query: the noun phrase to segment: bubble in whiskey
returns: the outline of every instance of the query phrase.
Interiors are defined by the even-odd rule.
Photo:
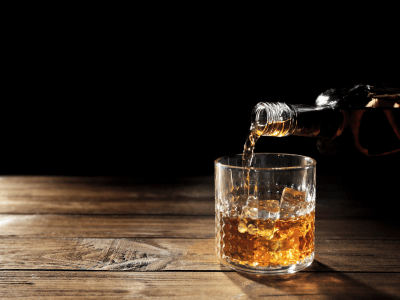
[[[258,230],[253,224],[249,224],[247,227],[248,231],[248,233],[252,235],[256,235],[258,231]]]
[[[270,251],[277,251],[279,249],[280,245],[280,241],[278,240],[272,240],[268,242],[269,250]]]
[[[266,222],[259,225],[258,228],[258,234],[261,236],[266,238],[267,239],[272,239],[274,235],[275,231],[275,227],[276,221],[268,220]]]
[[[241,233],[245,233],[247,231],[247,227],[245,222],[241,221],[238,226],[238,231]]]

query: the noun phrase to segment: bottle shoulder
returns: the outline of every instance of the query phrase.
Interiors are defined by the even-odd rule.
[[[359,84],[353,86],[335,89],[329,89],[318,96],[315,103],[317,107],[329,107],[333,109],[347,109],[370,108],[400,108],[400,88],[396,87],[391,87],[383,85],[377,86],[363,84]]]

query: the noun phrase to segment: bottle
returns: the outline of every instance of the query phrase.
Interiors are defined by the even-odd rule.
[[[330,156],[358,152],[368,156],[375,156],[386,155],[400,152],[400,88],[394,88],[383,85],[377,86],[359,84],[354,86],[338,89],[330,89],[319,95],[316,100],[315,105],[289,104],[283,103],[258,103],[252,112],[252,131],[259,136],[285,136],[292,135],[317,138],[317,148],[323,154]]]

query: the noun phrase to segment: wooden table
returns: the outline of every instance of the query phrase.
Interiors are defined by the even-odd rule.
[[[400,222],[385,219],[375,213],[374,205],[361,205],[357,194],[346,188],[339,177],[317,176],[316,243],[316,259],[310,267],[296,274],[280,276],[257,276],[238,273],[220,264],[215,257],[214,185],[212,176],[182,179],[142,180],[125,178],[9,176],[0,178],[0,299],[17,298],[48,299],[52,298],[75,299],[79,297],[87,299],[114,298],[155,298],[256,299],[264,297],[283,299],[400,299]],[[380,199],[380,204],[388,199]]]

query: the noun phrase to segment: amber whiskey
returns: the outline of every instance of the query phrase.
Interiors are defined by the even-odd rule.
[[[309,257],[314,251],[314,244],[315,212],[308,213],[310,214],[287,220],[278,219],[273,229],[272,237],[270,231],[271,225],[269,220],[232,218],[220,218],[221,231],[220,246],[220,257],[232,262],[246,265],[264,267],[274,267],[287,266],[302,262]],[[242,230],[242,222],[246,222],[247,231]]]

